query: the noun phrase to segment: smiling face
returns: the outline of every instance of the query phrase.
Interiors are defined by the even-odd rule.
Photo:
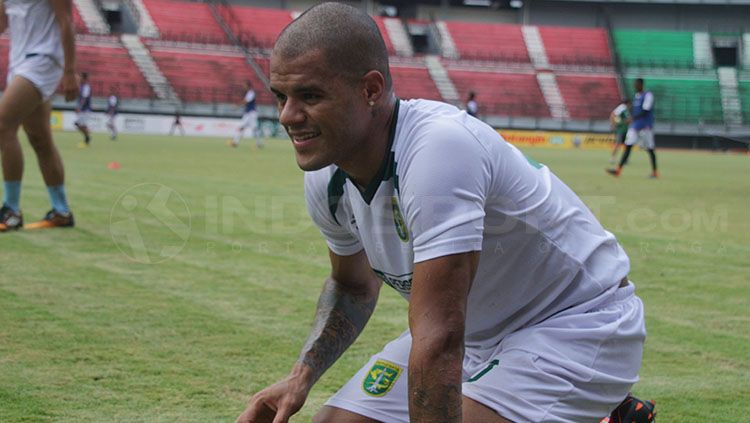
[[[340,165],[352,162],[360,155],[368,137],[368,129],[372,120],[372,114],[368,105],[367,90],[362,80],[355,80],[331,69],[322,50],[317,49],[295,57],[290,58],[276,53],[272,55],[270,73],[271,89],[276,97],[280,123],[284,126],[294,146],[298,166],[305,171],[317,170],[334,163]]]

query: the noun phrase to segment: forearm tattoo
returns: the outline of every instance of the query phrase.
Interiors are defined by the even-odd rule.
[[[340,288],[335,281],[329,278],[326,281],[318,302],[316,315],[311,332],[301,352],[299,361],[314,369],[315,381],[324,373],[357,338],[364,328],[373,312],[378,298],[369,299],[363,295],[353,294]]]
[[[410,362],[409,375],[409,412],[411,421],[420,422],[460,422],[462,415],[462,395],[460,373],[459,367],[458,377],[450,377],[457,372],[448,370],[445,366],[434,363],[427,366],[414,365]]]

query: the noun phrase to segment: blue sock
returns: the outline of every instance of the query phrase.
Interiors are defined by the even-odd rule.
[[[61,213],[68,213],[69,211],[68,205],[63,184],[56,186],[49,186],[47,187],[49,195],[50,201],[54,210]]]
[[[3,204],[11,208],[16,213],[20,212],[20,203],[21,181],[4,181],[4,187]]]

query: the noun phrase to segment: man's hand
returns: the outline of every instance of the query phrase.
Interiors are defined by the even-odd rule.
[[[77,97],[79,89],[79,84],[76,76],[74,72],[68,72],[66,71],[63,76],[62,81],[62,88],[64,96],[66,101],[72,101]]]
[[[237,418],[236,423],[287,423],[290,417],[302,408],[305,402],[312,384],[309,382],[311,374],[310,370],[307,366],[298,363],[289,376],[273,385],[255,394],[250,400],[247,409]]]

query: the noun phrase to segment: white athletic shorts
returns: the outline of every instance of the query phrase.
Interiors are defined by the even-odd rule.
[[[633,128],[629,128],[626,137],[625,141],[625,145],[631,146],[637,143],[644,149],[651,150],[655,149],[655,143],[653,131],[651,128],[646,128],[639,130]]]
[[[51,98],[55,92],[59,84],[63,74],[63,68],[59,62],[49,56],[43,55],[38,55],[25,59],[18,65],[8,70],[6,82],[9,86],[15,76],[21,76],[31,82],[40,92],[45,102]]]
[[[258,116],[257,111],[253,110],[244,114],[242,118],[241,125],[241,129],[251,128],[251,130],[255,130],[257,126],[258,120]]]
[[[89,111],[82,110],[77,113],[75,123],[81,126],[88,126],[89,121],[91,112]]]
[[[560,313],[536,325],[522,329],[508,336],[499,344],[482,351],[468,351],[464,358],[462,391],[464,395],[496,411],[502,416],[517,423],[562,422],[598,422],[605,417],[623,400],[638,377],[646,333],[642,302],[634,293],[636,287],[631,283],[615,290],[601,306],[584,313]],[[411,337],[408,330],[378,353],[325,404],[384,422],[408,422],[408,360],[411,344]],[[473,361],[470,357],[482,357],[482,361]]]

